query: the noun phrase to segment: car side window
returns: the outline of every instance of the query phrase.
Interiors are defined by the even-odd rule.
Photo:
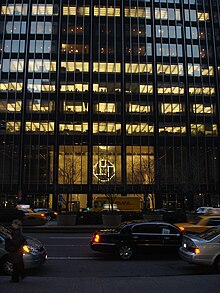
[[[212,218],[210,218],[207,223],[207,226],[216,226],[220,225],[220,219]]]
[[[156,234],[160,234],[160,230],[157,224],[141,224],[139,225],[135,225],[132,229],[132,233],[141,233]]]
[[[179,234],[180,232],[174,227],[167,225],[160,225],[161,232],[159,233],[164,234]]]

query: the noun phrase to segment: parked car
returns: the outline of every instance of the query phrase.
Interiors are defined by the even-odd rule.
[[[196,214],[212,215],[220,215],[220,208],[208,207],[200,207],[196,209]]]
[[[21,208],[23,209],[18,209],[20,210],[24,213],[24,217],[22,221],[22,224],[25,225],[43,225],[47,222],[45,213],[40,212],[36,212],[30,208],[25,208],[27,209]]]
[[[220,216],[197,216],[189,223],[176,223],[175,225],[179,227],[182,231],[187,232],[198,233],[203,232],[215,226],[216,226],[220,225]]]
[[[34,238],[27,236],[25,236],[25,241],[26,239],[27,243],[28,244],[23,246],[23,256],[25,270],[26,269],[36,268],[39,267],[45,263],[47,256],[47,252],[43,244],[38,240]],[[5,249],[5,239],[11,234],[11,230],[2,225],[0,225],[0,268],[2,272],[9,275],[12,271],[12,264],[9,260],[8,257],[8,253]]]
[[[40,213],[44,213],[46,217],[46,220],[49,221],[56,219],[56,218],[58,214],[58,213],[53,211],[52,209],[48,208],[37,208],[33,210],[35,211],[33,212]]]
[[[123,260],[129,260],[137,253],[149,251],[150,248],[156,248],[161,250],[164,248],[174,248],[178,249],[181,245],[182,238],[182,234],[181,230],[177,227],[171,224],[163,222],[154,222],[135,221],[131,222],[124,222],[114,229],[108,229],[102,230],[95,232],[91,240],[90,244],[92,250],[106,253],[108,252],[115,253]]]
[[[182,259],[190,263],[203,265],[214,266],[220,273],[220,228],[215,227],[205,232],[195,235],[185,235],[182,241],[182,245],[179,249],[179,254]]]

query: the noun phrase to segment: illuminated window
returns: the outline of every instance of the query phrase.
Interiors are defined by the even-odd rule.
[[[144,73],[149,72],[147,73],[152,73],[152,64],[137,64],[131,63],[133,64],[126,63],[125,66],[125,72],[128,73]]]
[[[61,92],[73,92],[71,91],[78,92],[83,92],[88,91],[88,84],[75,84],[69,85],[71,84],[67,85],[69,84],[62,84],[61,87]]]
[[[19,60],[15,59],[10,59],[12,60],[7,59],[3,59],[3,63],[2,70],[4,72],[23,72],[24,68],[24,60],[22,59]]]
[[[181,104],[173,103],[167,104],[169,103],[161,103],[161,113],[166,114],[176,114],[176,113],[178,114],[183,112],[183,105]]]
[[[88,72],[89,70],[89,63],[87,62],[61,62],[61,70],[71,71],[76,72]]]
[[[162,64],[157,64],[157,73],[159,74],[176,75],[183,76],[184,74],[183,68],[183,64],[172,65]]]
[[[14,15],[27,15],[27,11],[28,5],[26,4],[8,4],[7,6],[3,5],[2,6],[1,10],[1,14]]]
[[[56,70],[56,63],[55,61],[51,61],[46,59],[29,59],[28,70],[30,72],[55,72]]]
[[[116,107],[115,103],[98,103],[94,105],[94,110],[95,112],[108,113],[115,113],[116,111]]]
[[[197,104],[193,104],[192,106],[193,113],[200,114],[212,114],[214,112],[213,107],[213,105]]]
[[[170,20],[181,20],[180,9],[164,8],[155,8],[155,19]]]
[[[205,76],[214,76],[214,67],[212,66],[207,67],[209,68],[201,68],[202,75]]]
[[[198,135],[212,136],[216,136],[218,135],[217,126],[216,124],[191,124],[191,135],[200,136]]]
[[[0,100],[0,112],[19,112],[21,111],[21,107],[22,103],[21,101],[12,101]]]
[[[64,101],[64,111],[67,112],[77,112],[79,113],[88,112],[88,103],[84,102],[78,102],[68,101]]]
[[[76,15],[81,16],[89,16],[90,14],[90,7],[87,6],[85,7],[68,6],[67,6],[64,6],[63,9],[63,15],[67,15],[76,16]]]
[[[127,110],[127,112],[136,113],[150,113],[151,111],[152,106],[148,105],[139,104],[131,103],[132,102],[128,103],[126,108]]]
[[[188,63],[188,75],[193,76],[201,76],[201,68],[200,64],[192,64]]]
[[[93,84],[93,91],[96,92],[106,93],[108,90],[109,89],[105,86],[103,86],[99,84]]]
[[[215,93],[215,88],[207,87],[199,87],[195,88],[193,87],[189,87],[189,94],[200,95],[214,95]]]
[[[30,92],[54,92],[55,90],[55,85],[49,84],[49,80],[39,79],[28,79],[27,90]]]
[[[117,72],[115,73],[119,72],[120,74],[121,70],[121,64],[119,63],[100,63],[94,62],[93,65],[93,71],[96,72],[111,72],[109,73]]]
[[[142,7],[138,8],[125,8],[124,11],[125,17],[132,17],[139,18],[137,17],[142,18],[151,19],[151,12],[149,7],[141,8]]]
[[[88,123],[77,123],[73,122],[75,123],[60,123],[59,127],[59,131],[65,133],[73,132],[76,133],[84,133],[88,131]]]
[[[97,6],[95,4],[94,9],[94,16],[106,16],[111,17],[115,16],[116,17],[120,17],[120,8],[114,7]]]
[[[111,134],[109,133],[116,134],[120,134],[121,130],[121,125],[120,123],[108,122],[101,122],[97,123],[93,123],[93,132],[94,134],[99,133],[99,134],[104,133],[106,133]]]
[[[23,85],[23,83],[9,82],[7,83],[0,83],[0,91],[22,91]]]
[[[128,135],[139,135],[148,133],[149,134],[153,134],[154,132],[154,126],[152,125],[150,125],[146,123],[132,123],[130,124],[126,124],[126,131]]]
[[[198,20],[201,21],[205,21],[209,20],[209,13],[205,12],[207,13],[202,12],[198,12],[197,16],[198,14]]]
[[[53,5],[51,4],[32,4],[32,15],[53,15]]]
[[[153,92],[153,86],[151,85],[140,85],[139,87],[139,91],[141,94],[146,93],[152,94]]]
[[[177,87],[158,87],[158,94],[162,94],[166,95],[167,94],[182,95],[184,94],[184,89],[183,87],[179,87],[175,86]]]
[[[20,132],[20,129],[21,123],[16,121],[17,122],[13,121],[7,121],[6,124],[6,132],[13,132],[11,133],[16,132]]]
[[[25,127],[25,131],[28,132],[45,132],[50,133],[54,132],[54,122],[43,121],[39,122],[33,122],[27,121]]]
[[[27,109],[31,112],[52,112],[54,109],[53,105],[54,105],[53,101],[43,100],[38,99],[34,99],[30,101],[29,100],[28,106],[29,108]]]
[[[181,125],[160,125],[159,128],[159,134],[162,135],[170,134],[179,135],[185,135],[186,133],[186,127]]]

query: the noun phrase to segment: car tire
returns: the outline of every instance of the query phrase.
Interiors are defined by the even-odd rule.
[[[8,255],[5,255],[1,260],[1,268],[2,272],[6,275],[11,275],[12,273],[13,268],[13,264],[9,261],[9,259]]]
[[[129,260],[133,258],[134,254],[134,249],[132,245],[127,243],[123,243],[125,244],[122,244],[118,247],[117,252],[118,255],[121,260]]]
[[[215,259],[214,266],[218,273],[219,272],[220,274],[220,255]]]

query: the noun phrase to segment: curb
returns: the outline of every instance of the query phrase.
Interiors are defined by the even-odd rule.
[[[50,225],[52,226],[23,226],[23,232],[34,233],[93,233],[98,230],[103,229],[110,229],[114,227],[107,227],[99,225],[93,226],[84,225],[66,226],[56,226]]]

